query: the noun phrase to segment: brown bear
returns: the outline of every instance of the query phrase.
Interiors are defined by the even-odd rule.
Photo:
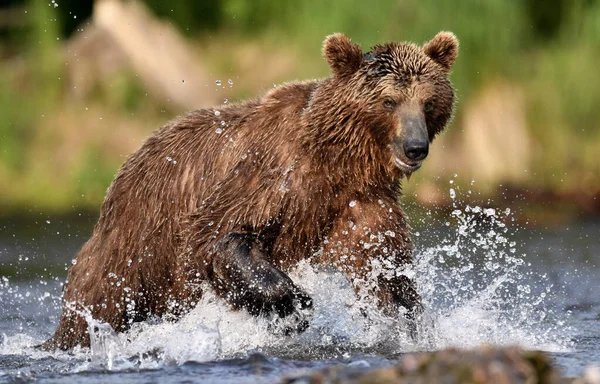
[[[120,332],[128,329],[133,322],[168,315],[175,319],[195,306],[206,284],[234,307],[257,315],[290,316],[311,309],[312,299],[285,274],[301,260],[334,266],[345,273],[358,290],[364,282],[376,285],[370,291],[386,313],[413,316],[421,310],[420,298],[404,269],[412,263],[412,246],[404,214],[398,203],[400,180],[418,169],[428,153],[429,143],[442,131],[453,113],[454,91],[448,77],[458,52],[458,41],[452,33],[441,32],[423,46],[406,43],[378,44],[365,54],[343,34],[327,36],[322,50],[333,74],[326,79],[284,84],[255,100],[191,112],[156,131],[123,165],[109,188],[91,239],[82,247],[70,269],[65,289],[63,314],[54,336],[43,345],[46,349],[66,349],[91,343],[82,310]],[[299,316],[294,330],[301,331],[308,326],[306,317]]]

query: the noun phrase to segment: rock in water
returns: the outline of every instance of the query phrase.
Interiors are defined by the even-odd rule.
[[[283,383],[443,383],[545,383],[558,383],[562,382],[558,369],[552,366],[546,354],[536,351],[526,351],[516,347],[503,348],[485,347],[480,347],[473,350],[448,349],[430,353],[406,354],[392,367],[369,370],[359,370],[344,366],[336,366],[306,375],[284,379]]]

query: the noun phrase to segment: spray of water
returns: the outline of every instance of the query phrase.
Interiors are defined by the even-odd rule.
[[[492,208],[472,207],[467,205],[463,210],[455,209],[451,215],[458,228],[447,237],[441,238],[439,244],[419,251],[417,257],[417,278],[425,301],[435,317],[434,341],[435,349],[451,346],[467,348],[482,344],[507,345],[514,344],[527,348],[551,351],[561,351],[569,348],[569,344],[564,335],[565,325],[553,311],[545,305],[544,298],[554,289],[545,276],[537,274],[517,251],[517,244],[510,240],[509,228],[504,223],[510,216],[510,209],[500,212]]]
[[[415,340],[408,336],[404,322],[384,316],[369,297],[357,295],[351,285],[341,273],[305,262],[300,263],[289,276],[313,297],[314,311],[309,328],[302,334],[286,336],[274,331],[285,319],[269,319],[253,317],[244,311],[233,311],[206,287],[204,296],[196,308],[177,322],[158,319],[136,324],[126,333],[117,334],[108,326],[84,314],[90,326],[91,348],[79,350],[67,356],[82,360],[75,370],[102,369],[117,370],[134,368],[151,369],[166,364],[182,364],[188,361],[206,361],[239,356],[254,351],[285,357],[300,358],[322,358],[362,353],[389,355],[410,351],[439,349],[450,346],[470,347],[482,344],[506,345],[515,344],[528,348],[552,351],[566,351],[571,348],[565,323],[547,305],[545,299],[554,288],[543,276],[537,275],[518,252],[518,245],[511,240],[510,230],[505,223],[511,216],[510,211],[468,205],[462,208],[457,203],[445,226],[450,230],[435,235],[436,245],[415,249],[416,262],[412,271],[427,309],[420,327],[421,337]],[[36,351],[29,347],[40,342],[25,333],[2,337],[0,354],[10,354],[25,347],[31,357],[47,356],[46,352]],[[64,360],[65,353],[57,352],[51,356]],[[450,189],[451,198],[456,200],[456,191]],[[417,246],[420,233],[415,233]]]

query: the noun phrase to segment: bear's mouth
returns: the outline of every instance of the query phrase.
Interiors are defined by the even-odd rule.
[[[396,166],[403,172],[408,176],[421,167],[422,163],[422,161],[420,161],[412,163],[406,162],[401,159],[398,156],[394,156],[394,161]]]

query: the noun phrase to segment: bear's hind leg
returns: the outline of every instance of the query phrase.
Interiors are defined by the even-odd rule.
[[[71,310],[64,308],[60,322],[55,332],[51,338],[36,347],[43,350],[52,351],[57,349],[66,350],[70,350],[78,345],[82,347],[89,347],[90,345],[87,323],[83,317]]]
[[[212,258],[212,284],[217,293],[224,298],[235,308],[243,308],[255,316],[275,313],[281,318],[292,316],[297,320],[293,326],[286,329],[285,334],[292,331],[303,332],[308,326],[308,321],[298,311],[312,308],[312,299],[285,274],[274,266],[267,260],[256,235],[245,233],[230,233],[218,244]]]

